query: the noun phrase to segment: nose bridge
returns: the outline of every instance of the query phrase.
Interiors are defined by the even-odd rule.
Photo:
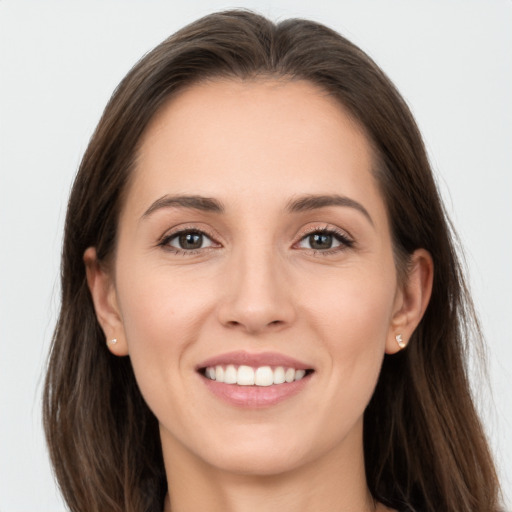
[[[289,324],[294,319],[294,310],[287,284],[287,277],[283,259],[272,242],[267,239],[244,244],[233,251],[228,272],[224,299],[220,309],[220,319],[223,324],[232,327],[237,326],[253,333],[263,330]]]

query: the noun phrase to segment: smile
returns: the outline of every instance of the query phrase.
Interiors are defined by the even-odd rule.
[[[264,408],[278,404],[296,395],[308,386],[315,369],[309,364],[286,355],[273,352],[268,352],[255,354],[244,351],[237,351],[220,355],[210,358],[198,365],[196,369],[207,389],[214,395],[232,406],[252,409]]]
[[[267,386],[284,384],[302,380],[308,371],[303,369],[287,368],[280,366],[272,368],[271,366],[262,366],[255,368],[245,365],[236,366],[233,363],[226,366],[220,365],[207,367],[204,371],[204,375],[211,380],[226,384],[235,384],[241,386]]]

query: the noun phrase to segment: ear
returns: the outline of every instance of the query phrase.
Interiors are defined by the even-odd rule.
[[[102,266],[98,260],[95,247],[89,247],[84,253],[83,259],[85,264],[87,281],[94,305],[97,319],[105,335],[108,349],[115,355],[120,356],[126,356],[128,352],[122,318],[118,305],[117,296],[113,278],[110,273]]]
[[[429,252],[424,249],[418,249],[412,255],[409,267],[409,271],[405,282],[398,291],[395,299],[394,310],[386,344],[386,353],[393,354],[397,352],[407,344],[416,328],[421,320],[429,302],[432,290],[434,266],[432,258]]]

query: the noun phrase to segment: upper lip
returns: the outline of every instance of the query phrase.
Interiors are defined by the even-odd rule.
[[[232,364],[236,366],[243,365],[254,367],[269,366],[277,367],[280,366],[290,368],[307,370],[313,367],[292,357],[282,354],[274,352],[251,353],[244,351],[235,351],[214,356],[202,362],[196,366],[196,370],[200,370],[209,367],[220,365],[227,365]]]

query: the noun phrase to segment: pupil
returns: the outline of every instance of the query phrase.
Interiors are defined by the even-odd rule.
[[[310,246],[314,249],[328,249],[332,247],[332,235],[326,234],[317,234],[310,235]]]
[[[202,235],[198,233],[188,233],[180,235],[179,240],[180,246],[184,249],[196,249],[201,248],[202,244]]]

